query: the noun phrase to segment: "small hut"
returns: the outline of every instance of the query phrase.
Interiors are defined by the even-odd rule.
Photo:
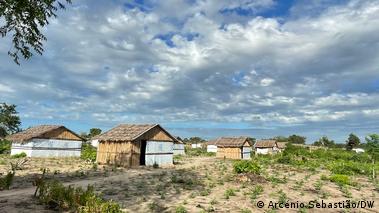
[[[283,152],[285,150],[287,143],[288,142],[277,142],[278,151],[281,152]]]
[[[174,142],[174,146],[173,151],[174,155],[185,155],[185,147],[184,142],[179,138],[181,137],[176,137],[175,139],[177,140]]]
[[[276,140],[258,140],[254,145],[256,155],[257,154],[270,154],[275,153],[279,151]]]
[[[7,140],[12,141],[11,155],[19,154],[23,152],[29,157],[67,157],[80,156],[81,152],[81,148],[83,139],[72,131],[63,126],[57,125],[40,125],[29,128],[24,131],[10,135],[11,136],[6,137]]]
[[[220,158],[237,159],[250,159],[250,158],[252,143],[248,138],[249,137],[223,137],[216,139],[214,143],[216,143],[217,149],[216,157]]]
[[[97,162],[101,164],[111,164],[128,167],[143,165],[151,166],[155,164],[160,165],[173,165],[173,149],[176,139],[158,124],[121,124],[106,132],[93,138],[99,142],[97,152]]]
[[[206,143],[207,148],[207,152],[210,152],[217,153],[217,147],[216,143],[217,139],[215,140],[211,140],[207,142]]]

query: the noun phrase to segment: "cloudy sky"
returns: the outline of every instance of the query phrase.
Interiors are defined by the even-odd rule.
[[[0,102],[16,104],[22,120],[22,128],[39,124],[63,124],[77,132],[86,131],[93,126],[106,130],[119,123],[160,123],[174,134],[184,137],[199,136],[210,138],[225,135],[248,135],[259,138],[266,138],[278,135],[298,134],[307,136],[309,143],[324,135],[343,143],[350,131],[362,136],[379,131],[379,1],[375,0],[216,0],[152,0],[108,1],[75,0],[73,4],[59,14],[44,31],[48,39],[43,56],[36,56],[17,67],[6,54],[11,47],[9,39],[0,39]]]

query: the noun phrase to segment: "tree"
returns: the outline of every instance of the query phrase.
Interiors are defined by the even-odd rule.
[[[41,29],[42,28],[49,24],[49,19],[57,16],[56,13],[59,9],[65,9],[65,4],[58,0],[0,0],[0,20],[4,20],[4,22],[0,22],[0,35],[5,38],[8,34],[12,34],[13,50],[9,50],[8,55],[13,59],[15,63],[19,65],[19,60],[21,55],[24,59],[28,59],[33,56],[32,49],[40,55],[44,51],[42,42],[48,39],[42,34]],[[64,0],[66,3],[71,4],[71,0]]]
[[[366,142],[367,152],[371,157],[373,166],[372,175],[373,179],[375,179],[375,162],[379,160],[379,135],[377,134],[372,134],[365,138]]]
[[[1,103],[3,104],[0,104],[0,138],[3,138],[9,134],[11,134],[20,131],[19,127],[21,123],[19,116],[17,115],[18,113],[16,110],[16,105],[9,105],[5,103]]]
[[[101,134],[102,130],[98,128],[91,128],[89,132],[89,135],[87,135],[91,138],[97,135]]]
[[[287,137],[283,136],[277,136],[272,139],[276,140],[278,142],[288,142],[289,140]]]
[[[324,136],[319,139],[319,140],[314,142],[313,145],[318,146],[330,147],[334,147],[335,146],[335,142],[332,140],[328,139],[328,137],[326,136]]]
[[[305,144],[306,140],[306,137],[296,135],[292,135],[288,137],[288,142],[295,144]]]
[[[348,138],[346,142],[346,148],[347,150],[351,150],[356,147],[360,144],[360,140],[357,136],[352,133],[351,133]]]

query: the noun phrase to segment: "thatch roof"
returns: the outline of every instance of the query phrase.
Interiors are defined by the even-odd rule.
[[[175,141],[173,142],[176,144],[184,144],[183,140],[179,137],[178,136],[174,136]]]
[[[247,141],[251,147],[252,143],[248,140],[248,137],[221,137],[215,140],[210,141],[206,144],[211,145],[215,145],[218,147],[242,147]]]
[[[216,145],[218,139],[213,139],[215,140],[209,140],[207,143],[206,141],[206,145]]]
[[[72,131],[63,126],[59,125],[41,125],[37,126],[31,127],[23,131],[7,136],[6,139],[11,141],[14,142],[18,142],[20,143],[28,141],[35,138],[48,138],[48,136],[46,136],[46,134],[59,129],[63,129],[68,131],[70,132],[82,140],[82,138]]]
[[[277,146],[276,143],[276,141],[274,140],[260,140],[256,141],[256,142],[254,146],[257,148],[272,148],[276,146]]]
[[[121,124],[117,126],[104,133],[94,137],[93,139],[100,141],[98,142],[105,141],[112,141],[116,142],[129,141],[133,141],[137,139],[142,135],[152,129],[156,127],[158,127],[162,129],[167,135],[175,141],[177,140],[176,138],[172,136],[164,129],[158,124]]]
[[[277,145],[279,149],[285,149],[286,147],[287,142],[277,142]]]

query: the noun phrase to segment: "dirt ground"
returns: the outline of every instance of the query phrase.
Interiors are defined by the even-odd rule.
[[[71,184],[84,187],[90,184],[106,199],[111,199],[119,203],[126,212],[184,212],[184,208],[188,212],[324,212],[379,212],[379,193],[368,179],[364,177],[355,177],[360,184],[356,187],[342,188],[326,180],[320,180],[321,174],[328,174],[323,170],[312,172],[299,170],[283,165],[273,165],[265,170],[261,176],[248,177],[234,174],[232,166],[232,162],[221,160],[211,157],[182,158],[175,166],[157,169],[144,167],[130,169],[96,166],[76,158],[58,159],[30,159],[22,170],[17,171],[14,186],[11,190],[0,191],[0,212],[53,212],[40,205],[32,196],[35,189],[30,183],[34,176],[41,173],[40,168],[48,168],[52,177],[62,180],[66,185]],[[302,202],[307,203],[311,201],[337,202],[349,200],[354,201],[366,200],[375,202],[374,208],[356,209],[303,209],[295,207],[290,209],[274,209],[268,208],[269,202],[275,203],[283,200],[297,204]],[[8,165],[0,165],[0,173],[6,171]],[[265,205],[261,209],[257,207],[257,201],[263,201]],[[256,190],[261,186],[263,190]]]

